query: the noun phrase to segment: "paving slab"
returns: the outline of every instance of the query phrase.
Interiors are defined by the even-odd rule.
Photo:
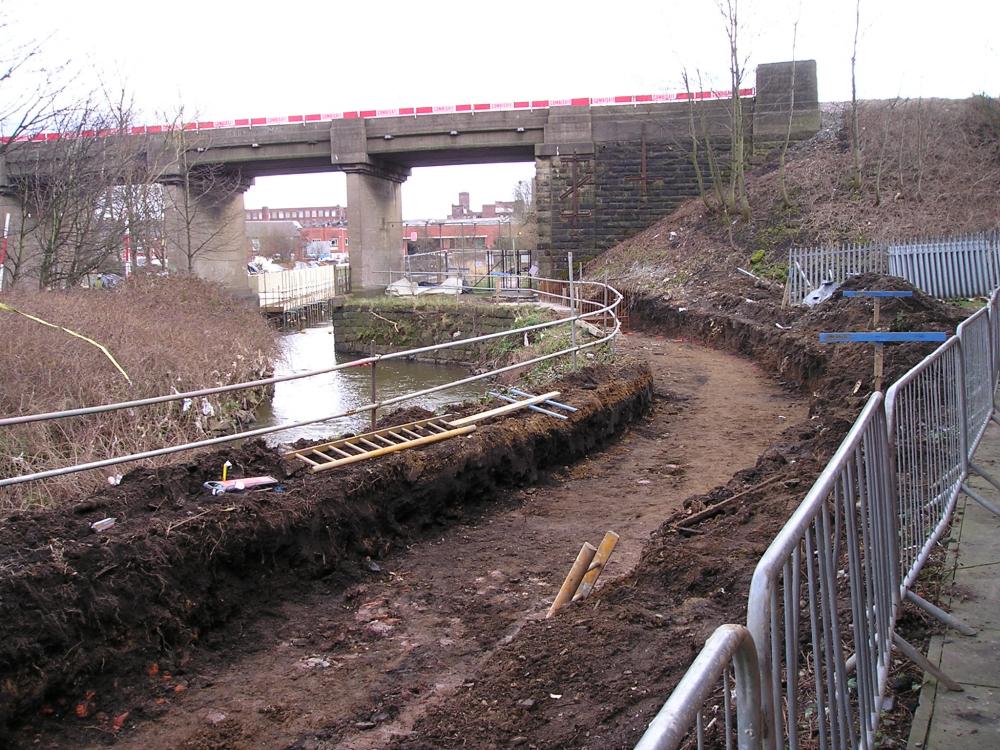
[[[964,687],[962,692],[945,691],[930,675],[925,675],[918,708],[914,716],[908,746],[912,750],[980,750],[1000,747],[1000,519],[964,495],[959,500],[950,537],[948,564],[949,594],[943,603],[946,608],[978,630],[975,636],[965,636],[952,632],[932,637],[927,658]],[[1000,428],[992,423],[977,451],[976,461],[992,474],[1000,462]],[[968,483],[986,498],[1000,505],[1000,493],[981,478],[973,477]]]

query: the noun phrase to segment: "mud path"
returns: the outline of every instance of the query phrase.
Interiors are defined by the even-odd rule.
[[[684,499],[728,480],[736,469],[751,465],[783,428],[806,417],[805,401],[780,389],[749,361],[694,345],[633,333],[623,345],[648,359],[655,375],[655,405],[648,419],[632,428],[623,440],[532,487],[512,493],[493,512],[455,524],[425,542],[371,566],[367,580],[344,590],[336,581],[315,581],[294,592],[273,592],[273,608],[246,619],[243,629],[228,628],[224,643],[210,637],[172,675],[152,668],[145,684],[121,696],[122,730],[113,746],[138,750],[233,748],[378,748],[411,733],[416,720],[430,707],[471,686],[494,649],[516,637],[524,622],[542,617],[583,540],[596,545],[607,528],[622,536],[606,577],[622,576],[637,562],[646,538]],[[105,747],[113,738],[82,720],[77,727],[31,737],[34,747],[67,747],[67,730],[75,747]]]

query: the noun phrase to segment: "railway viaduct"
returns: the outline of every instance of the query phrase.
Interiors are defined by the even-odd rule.
[[[706,97],[697,101],[653,101],[654,97],[626,97],[626,103],[617,100],[523,103],[495,109],[476,104],[445,113],[406,110],[406,114],[365,113],[327,121],[320,115],[294,118],[295,122],[270,125],[266,119],[234,122],[233,126],[194,127],[183,140],[184,159],[174,154],[154,171],[166,191],[185,191],[184,172],[211,169],[229,174],[237,188],[221,196],[201,195],[206,205],[190,230],[212,241],[212,249],[195,258],[195,272],[239,291],[246,290],[247,244],[244,225],[243,192],[257,176],[337,171],[346,173],[353,288],[384,286],[386,269],[401,269],[401,185],[414,167],[533,161],[536,168],[535,195],[539,226],[539,260],[544,275],[564,275],[566,250],[586,259],[649,226],[698,190],[691,159],[691,127],[710,136],[718,151],[727,151],[730,141],[730,100]],[[756,89],[742,92],[746,137],[758,152],[783,140],[790,123],[792,140],[810,137],[820,126],[815,61],[763,64],[756,69]],[[0,208],[19,208],[18,183],[50,144],[35,141],[11,152],[0,176]],[[168,248],[180,222],[169,207],[164,218]],[[163,159],[162,134],[160,144],[146,152],[149,160]]]

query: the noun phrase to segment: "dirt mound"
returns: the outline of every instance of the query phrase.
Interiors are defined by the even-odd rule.
[[[573,461],[614,436],[649,406],[651,377],[647,365],[629,359],[613,366],[598,365],[568,377],[556,386],[580,410],[563,422],[528,413],[486,424],[469,436],[316,475],[287,464],[259,441],[163,468],[132,470],[120,483],[74,504],[70,512],[41,511],[11,515],[0,534],[0,727],[57,695],[84,697],[95,681],[144,675],[154,662],[166,669],[184,661],[186,647],[281,587],[322,575],[349,580],[366,557],[378,558],[396,545],[493,497],[498,489],[532,482],[541,467]],[[217,478],[223,461],[232,461],[231,477],[270,474],[281,481],[276,489],[212,496],[203,489],[203,482]],[[116,525],[104,532],[92,531],[92,522],[113,516]]]
[[[702,525],[699,536],[683,536],[666,524],[646,544],[641,561],[631,574],[606,587],[596,599],[569,608],[552,620],[529,622],[513,643],[499,650],[466,690],[418,723],[412,736],[399,739],[392,747],[408,750],[465,747],[472,736],[477,747],[530,745],[540,748],[631,748],[714,628],[721,623],[743,621],[751,574],[761,555],[809,486],[806,478],[818,474],[846,426],[813,423],[788,429],[779,442],[753,468],[739,472],[732,482],[690,502],[692,507],[771,481],[759,494],[748,493],[734,510]]]
[[[479,746],[529,745],[540,748],[632,748],[716,625],[743,621],[750,580],[758,560],[835,451],[870,389],[872,357],[871,346],[820,346],[817,335],[821,330],[869,330],[872,318],[871,301],[837,296],[814,308],[780,309],[780,300],[747,282],[738,292],[716,289],[711,296],[679,306],[667,296],[649,295],[633,299],[633,323],[646,331],[704,341],[714,347],[745,354],[788,383],[812,394],[812,419],[789,427],[753,467],[736,472],[729,483],[685,500],[683,512],[667,519],[644,547],[639,563],[630,575],[606,587],[596,599],[561,612],[554,620],[529,623],[514,642],[499,651],[471,685],[446,706],[435,709],[416,725],[414,733],[391,746],[403,750],[462,747],[474,736]],[[965,316],[962,310],[916,293],[913,298],[882,301],[883,319],[905,330],[950,330]],[[887,373],[896,378],[932,350],[934,345],[907,345],[888,349]],[[901,280],[871,275],[853,280],[846,288],[909,289]],[[717,515],[690,523],[693,514],[719,505]],[[694,531],[677,529],[689,522]]]

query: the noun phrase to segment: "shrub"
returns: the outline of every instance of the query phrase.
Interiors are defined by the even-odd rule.
[[[277,352],[277,338],[256,311],[232,298],[216,285],[189,276],[163,277],[138,277],[114,291],[77,289],[61,292],[5,293],[1,300],[11,306],[92,338],[108,348],[131,378],[130,385],[96,346],[10,312],[0,311],[0,362],[3,369],[0,393],[0,415],[7,416],[53,411],[159,395],[256,379],[266,375]],[[0,429],[0,476],[12,476],[194,440],[251,409],[267,394],[258,389],[224,394],[207,400],[214,415],[205,416],[201,400],[185,409],[179,402]],[[0,511],[62,502],[105,481],[107,476],[135,466],[127,465],[0,489]]]

